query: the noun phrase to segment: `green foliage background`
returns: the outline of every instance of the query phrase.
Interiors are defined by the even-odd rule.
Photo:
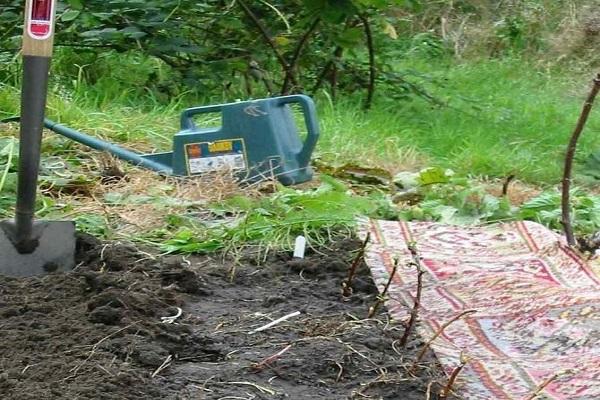
[[[130,59],[143,63],[153,59],[146,73],[138,77],[137,83],[167,97],[189,90],[209,96],[224,96],[230,98],[246,95],[317,90],[326,80],[334,81],[333,85],[349,92],[369,86],[369,63],[364,55],[370,45],[376,52],[376,68],[382,72],[391,68],[392,53],[384,51],[391,36],[395,35],[392,25],[393,18],[386,13],[396,7],[410,6],[412,2],[401,0],[309,0],[263,1],[181,0],[65,0],[59,2],[57,36],[60,61],[58,75],[83,79],[90,84],[101,82],[106,72],[101,65],[106,52],[129,53]],[[5,49],[7,55],[19,48],[22,0],[10,0],[0,7],[0,48]],[[10,69],[2,68],[5,77],[11,73]]]

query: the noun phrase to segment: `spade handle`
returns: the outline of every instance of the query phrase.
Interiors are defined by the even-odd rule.
[[[56,0],[26,0],[25,11],[25,21],[23,37],[23,74],[21,100],[21,114],[18,181],[17,188],[17,200],[15,217],[16,247],[22,253],[32,252],[37,246],[37,239],[34,234],[34,217],[37,187],[41,154],[41,143],[46,103],[48,80],[53,43]]]

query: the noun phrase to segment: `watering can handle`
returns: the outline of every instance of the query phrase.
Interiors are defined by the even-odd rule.
[[[307,166],[310,162],[310,157],[317,143],[319,136],[319,127],[315,105],[313,101],[309,96],[303,95],[291,95],[277,98],[278,102],[278,105],[283,106],[283,105],[297,103],[302,107],[305,122],[307,130],[307,136],[303,146],[298,155],[298,161],[301,166]]]
[[[213,105],[209,106],[196,107],[184,110],[181,116],[181,130],[192,130],[197,128],[194,122],[193,117],[198,114],[207,113],[214,113],[222,111],[223,105]]]

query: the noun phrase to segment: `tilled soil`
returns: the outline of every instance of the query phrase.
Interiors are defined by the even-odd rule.
[[[406,349],[399,348],[398,341],[404,330],[402,324],[391,322],[384,308],[375,318],[365,319],[368,309],[376,299],[378,292],[363,264],[354,282],[354,294],[346,300],[341,296],[341,285],[359,244],[351,241],[338,242],[334,248],[312,253],[302,260],[293,259],[287,254],[275,254],[259,264],[249,255],[238,262],[206,257],[187,260],[180,257],[156,258],[129,245],[115,243],[103,244],[90,237],[81,237],[78,246],[78,266],[74,272],[22,279],[0,277],[0,394],[3,399],[325,399],[436,399],[440,386],[445,380],[437,364],[431,359],[411,376],[407,371],[422,343],[418,338],[412,337]],[[300,314],[259,332],[254,330],[297,310]],[[171,324],[161,318],[178,315],[182,314]]]

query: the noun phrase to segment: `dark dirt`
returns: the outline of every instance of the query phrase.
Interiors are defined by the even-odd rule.
[[[23,279],[0,278],[0,395],[2,399],[325,399],[426,399],[428,387],[433,400],[444,379],[436,363],[419,369],[417,376],[407,375],[407,368],[422,343],[413,337],[406,350],[399,349],[397,343],[403,332],[401,324],[391,322],[384,309],[376,318],[365,320],[369,306],[375,301],[377,291],[364,265],[358,270],[352,298],[342,300],[341,285],[359,243],[346,241],[320,253],[309,254],[305,260],[295,260],[286,254],[275,254],[259,265],[249,256],[237,263],[209,258],[194,258],[190,262],[178,257],[158,259],[129,245],[99,243],[88,236],[78,241],[78,268],[73,273]],[[253,330],[297,310],[300,314],[263,331],[251,334]],[[178,306],[184,311],[173,324],[161,322],[161,317],[178,315]]]

